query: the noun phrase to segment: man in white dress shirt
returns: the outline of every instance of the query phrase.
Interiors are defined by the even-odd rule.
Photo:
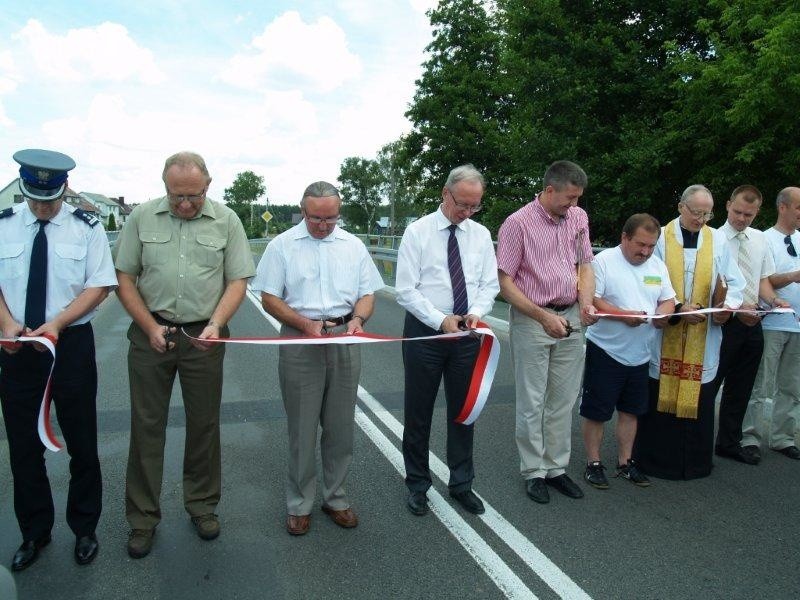
[[[261,292],[263,308],[282,323],[281,336],[317,337],[333,333],[359,333],[373,312],[375,291],[383,287],[383,281],[365,247],[359,239],[338,227],[341,203],[338,190],[331,184],[320,181],[307,186],[300,203],[304,220],[270,242],[258,265],[252,288]],[[338,525],[345,528],[357,527],[358,519],[351,507],[343,486],[352,459],[354,412],[361,365],[360,345],[284,345],[279,348],[279,380],[288,422],[289,452],[287,491],[287,530],[292,536],[308,533],[316,486],[315,451],[318,429],[322,427],[321,452],[323,471],[323,511]]]
[[[800,309],[800,234],[797,230],[800,225],[800,187],[787,187],[779,192],[777,199],[778,217],[775,226],[764,232],[775,264],[775,272],[770,278],[771,285],[789,302],[796,314],[768,315],[763,322],[764,338],[764,350],[752,396],[744,420],[742,446],[753,451],[758,451],[762,437],[766,437],[770,448],[794,460],[800,460],[800,450],[794,442],[800,413],[800,326],[798,320]],[[773,398],[772,419],[759,430],[759,424],[763,416],[763,406],[766,398]]]
[[[471,165],[463,165],[451,170],[442,192],[442,202],[436,211],[417,220],[406,229],[399,249],[396,286],[398,303],[406,310],[404,338],[455,332],[463,328],[474,328],[482,317],[490,312],[499,289],[497,267],[491,235],[487,229],[468,217],[480,210],[485,186],[483,176]],[[447,414],[447,461],[450,471],[449,485],[450,495],[468,511],[476,515],[484,512],[483,504],[471,489],[474,473],[472,454],[474,426],[456,423],[455,419],[462,409],[479,348],[479,339],[466,337],[452,342],[403,342],[405,376],[405,425],[403,439],[403,451],[409,495],[407,505],[412,514],[422,516],[428,512],[426,492],[431,485],[428,457],[432,413],[440,382],[444,379]]]
[[[760,452],[756,446],[742,446],[742,423],[753,388],[764,346],[761,317],[755,314],[737,313],[722,326],[723,338],[721,343],[719,368],[714,384],[714,394],[723,384],[715,449],[716,455],[733,459],[746,464],[755,465],[760,461]],[[746,282],[741,309],[755,309],[760,305],[759,298],[769,305],[788,306],[786,302],[777,297],[769,278],[775,271],[773,258],[763,233],[750,227],[761,206],[762,196],[759,190],[751,185],[741,185],[734,190],[727,204],[727,221],[719,230],[726,236],[732,258],[736,259]]]

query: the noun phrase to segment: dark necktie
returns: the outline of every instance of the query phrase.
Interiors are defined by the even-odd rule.
[[[25,316],[25,325],[34,331],[45,322],[46,291],[47,279],[47,238],[45,232],[45,226],[50,222],[46,220],[36,220],[39,224],[39,229],[34,238],[31,255],[26,297]]]
[[[458,243],[455,233],[457,226],[452,223],[448,228],[450,231],[448,242],[448,264],[453,294],[453,314],[465,316],[468,310],[468,302],[465,279],[464,277]]]

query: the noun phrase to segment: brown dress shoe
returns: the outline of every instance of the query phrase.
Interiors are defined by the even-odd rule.
[[[287,530],[290,535],[299,536],[306,534],[308,532],[310,525],[310,515],[292,515],[288,515],[286,524]]]
[[[358,524],[358,518],[350,507],[343,510],[335,510],[323,504],[322,509],[331,519],[337,525],[344,528],[355,528]]]

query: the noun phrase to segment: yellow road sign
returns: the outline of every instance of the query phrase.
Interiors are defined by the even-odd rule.
[[[273,215],[267,210],[265,210],[263,214],[262,212],[261,218],[267,223],[273,218]]]

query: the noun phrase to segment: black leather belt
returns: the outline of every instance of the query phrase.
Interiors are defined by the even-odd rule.
[[[548,309],[555,310],[553,311],[559,312],[563,312],[567,310],[572,307],[575,303],[562,305],[549,303],[545,307]]]
[[[333,326],[338,326],[343,325],[349,322],[353,317],[353,313],[351,312],[339,317],[333,318],[329,317],[325,317],[321,319],[316,319],[319,321],[333,323]]]
[[[157,313],[152,312],[151,314],[159,325],[165,325],[171,327],[175,327],[179,329],[203,325],[208,325],[208,319],[204,320],[196,321],[192,322],[182,323],[173,322],[169,320],[164,318]]]

